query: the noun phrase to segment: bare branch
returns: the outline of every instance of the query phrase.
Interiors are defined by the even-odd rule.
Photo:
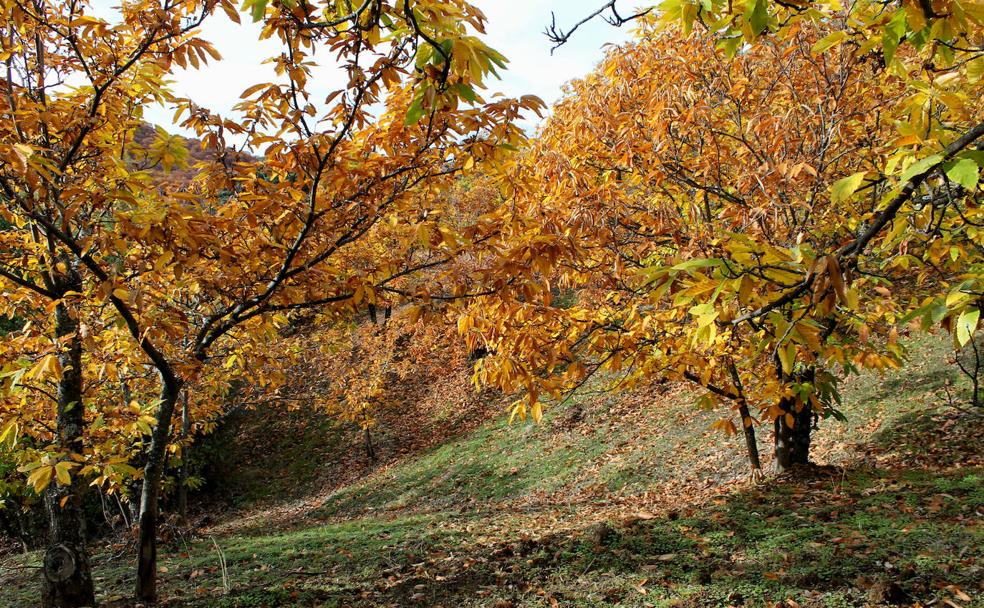
[[[554,45],[551,49],[551,54],[558,48],[568,42],[574,33],[583,25],[599,17],[614,27],[619,27],[633,20],[643,17],[651,12],[652,8],[639,11],[627,16],[622,16],[617,9],[617,0],[608,0],[603,6],[579,21],[569,29],[565,30],[557,26],[555,13],[551,12],[551,24],[545,28],[544,34]]]

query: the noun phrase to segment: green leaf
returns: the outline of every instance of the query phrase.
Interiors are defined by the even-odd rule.
[[[408,109],[405,121],[405,126],[411,126],[420,121],[424,114],[424,111],[422,103],[422,98],[419,98],[414,101]]]
[[[765,30],[768,25],[769,17],[767,6],[768,0],[751,0],[750,5],[746,9],[746,18],[751,27],[754,34],[759,35]]]
[[[474,90],[469,86],[463,83],[458,83],[452,87],[459,97],[471,103],[477,102],[477,96]]]
[[[904,324],[918,317],[930,314],[932,310],[938,306],[938,302],[930,302],[930,303],[910,311],[898,320],[898,324]]]
[[[936,154],[922,159],[912,164],[904,171],[900,177],[900,181],[904,183],[908,181],[917,175],[921,174],[929,170],[937,164],[938,164],[941,159],[940,155]]]
[[[883,30],[882,40],[885,63],[890,64],[894,58],[895,52],[906,30],[906,15],[905,10],[899,9]]]
[[[718,48],[722,50],[728,58],[733,58],[745,40],[738,36],[722,37],[717,43]]]
[[[265,11],[268,0],[246,0],[243,5],[243,9],[250,9],[250,13],[253,20],[255,22],[262,20],[265,14]]]
[[[945,171],[948,178],[969,190],[975,189],[978,183],[979,177],[979,168],[976,162],[968,158],[962,158],[951,163],[947,163]]]
[[[842,202],[850,198],[862,184],[865,176],[864,171],[839,180],[832,185],[831,190],[831,201],[834,203]]]
[[[965,309],[958,318],[956,329],[957,339],[960,346],[966,345],[971,339],[976,330],[980,315],[980,309]]]
[[[931,28],[926,27],[921,30],[912,32],[908,38],[909,44],[918,49],[923,47],[931,38]]]
[[[453,40],[447,39],[440,43],[440,46],[443,52],[443,56],[442,54],[438,53],[439,62],[443,63],[444,59],[444,55],[450,57],[453,47]],[[438,63],[436,60],[435,63]]]
[[[670,269],[679,271],[684,270],[690,270],[698,268],[711,267],[715,267],[721,265],[721,260],[717,258],[710,258],[706,259],[700,258],[695,258],[675,265]]]

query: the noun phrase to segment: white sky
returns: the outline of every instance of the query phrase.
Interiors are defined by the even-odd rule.
[[[511,61],[500,82],[490,81],[488,93],[500,91],[509,96],[528,94],[537,95],[550,105],[560,97],[563,83],[589,72],[604,56],[603,44],[622,42],[629,37],[628,27],[614,28],[603,21],[597,20],[580,28],[571,41],[550,54],[551,44],[542,33],[553,11],[557,12],[558,25],[566,28],[598,8],[603,0],[472,0],[488,16],[486,41]],[[199,70],[177,71],[172,88],[175,93],[221,114],[229,114],[244,89],[254,83],[274,80],[270,67],[259,62],[278,51],[276,43],[262,44],[257,41],[258,25],[250,24],[248,15],[242,14],[243,25],[235,25],[221,12],[206,23],[201,35],[214,44],[224,59]],[[146,116],[147,120],[173,130],[171,112],[163,108],[154,108]],[[328,94],[333,88],[330,70],[321,77],[326,81],[315,92]],[[331,66],[331,57],[326,53],[318,60],[328,71]],[[111,2],[115,6],[119,0],[93,0],[93,6]]]

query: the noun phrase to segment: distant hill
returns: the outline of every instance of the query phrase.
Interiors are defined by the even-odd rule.
[[[134,137],[134,142],[141,151],[134,153],[134,164],[150,173],[157,183],[183,188],[190,184],[196,174],[195,165],[201,162],[210,162],[216,160],[218,156],[215,150],[203,147],[201,140],[168,133],[161,128],[144,122],[137,128]],[[259,162],[258,158],[230,147],[227,150],[227,163],[244,162]]]

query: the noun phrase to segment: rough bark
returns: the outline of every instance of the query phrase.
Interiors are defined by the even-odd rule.
[[[74,608],[95,605],[93,580],[85,544],[85,524],[82,508],[82,497],[85,484],[79,476],[73,474],[71,484],[64,486],[52,481],[45,493],[44,501],[49,521],[49,539],[42,567],[42,600],[44,608]],[[78,319],[69,305],[62,299],[55,308],[55,333],[60,345],[58,357],[62,372],[58,385],[56,426],[58,447],[66,459],[69,454],[81,454],[84,426],[82,359],[82,346]],[[57,278],[58,294],[63,297],[70,291],[81,291],[81,277],[70,267],[67,273]]]
[[[740,376],[734,363],[730,363],[730,371],[735,388],[737,392],[736,399],[741,420],[752,477],[757,479],[761,474],[761,464],[753,422],[748,406]]]
[[[167,369],[162,375],[161,403],[157,413],[157,423],[154,428],[147,453],[142,486],[138,532],[139,536],[138,571],[136,586],[136,596],[140,601],[155,602],[157,598],[156,582],[157,560],[157,534],[159,514],[158,501],[165,460],[167,444],[170,438],[170,422],[173,416],[181,385]]]
[[[776,418],[774,425],[775,455],[776,470],[781,473],[799,465],[805,465],[809,463],[809,454],[811,438],[812,409],[809,402],[803,403],[790,398],[784,398],[780,403],[780,407],[784,413]]]

